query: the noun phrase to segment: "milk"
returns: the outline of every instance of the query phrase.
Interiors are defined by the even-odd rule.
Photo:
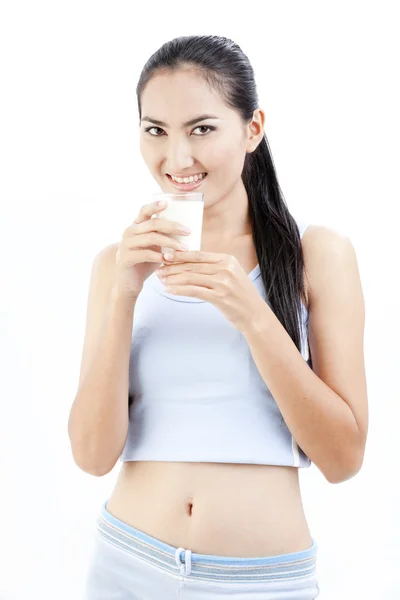
[[[171,194],[157,194],[157,200],[166,200],[167,206],[163,211],[156,214],[155,217],[161,218],[179,223],[190,228],[191,234],[182,236],[176,235],[172,236],[180,242],[189,246],[188,251],[197,251],[201,249],[202,226],[204,206],[204,197],[203,193],[193,193]],[[172,249],[162,246],[162,252],[165,253]]]

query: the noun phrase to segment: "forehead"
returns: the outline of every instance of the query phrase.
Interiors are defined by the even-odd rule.
[[[156,119],[162,120],[172,124],[178,124],[204,113],[211,113],[222,118],[232,117],[235,111],[228,107],[220,93],[208,84],[200,74],[190,69],[182,69],[175,71],[165,72],[156,74],[147,84],[142,93],[141,101],[142,115],[148,115]]]

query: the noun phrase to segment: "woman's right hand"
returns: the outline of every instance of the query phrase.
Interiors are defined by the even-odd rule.
[[[168,247],[177,250],[184,250],[182,244],[171,236],[178,235],[188,235],[191,231],[183,230],[181,224],[160,218],[152,218],[152,215],[163,211],[166,206],[165,201],[161,206],[159,202],[143,205],[133,224],[125,230],[119,243],[116,255],[116,269],[114,287],[121,293],[136,298],[140,293],[146,280],[163,262],[161,247]]]

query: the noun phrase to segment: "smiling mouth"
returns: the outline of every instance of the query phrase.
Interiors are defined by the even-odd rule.
[[[176,184],[181,185],[192,185],[198,183],[202,181],[207,177],[207,173],[203,172],[205,173],[200,173],[193,176],[185,177],[176,177],[170,174],[166,174],[169,179],[169,180]]]

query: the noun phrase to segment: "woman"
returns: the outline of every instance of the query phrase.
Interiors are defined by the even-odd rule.
[[[315,464],[329,482],[338,483],[355,475],[362,465],[368,425],[367,398],[363,354],[364,304],[355,254],[350,241],[329,228],[295,223],[283,199],[264,132],[265,114],[258,106],[253,70],[242,50],[227,38],[181,37],[163,45],[146,63],[137,86],[142,157],[164,193],[195,188],[204,193],[205,203],[201,252],[188,252],[171,236],[181,234],[179,224],[150,217],[164,209],[156,204],[144,205],[134,223],[125,230],[119,243],[104,248],[94,260],[89,293],[86,330],[79,386],[69,417],[69,432],[74,459],[81,469],[98,477],[110,472],[119,458],[123,462],[115,488],[99,514],[97,543],[87,581],[87,599],[223,599],[309,599],[317,597],[316,546],[304,516],[297,469]],[[162,245],[175,249],[171,256],[161,254]]]

